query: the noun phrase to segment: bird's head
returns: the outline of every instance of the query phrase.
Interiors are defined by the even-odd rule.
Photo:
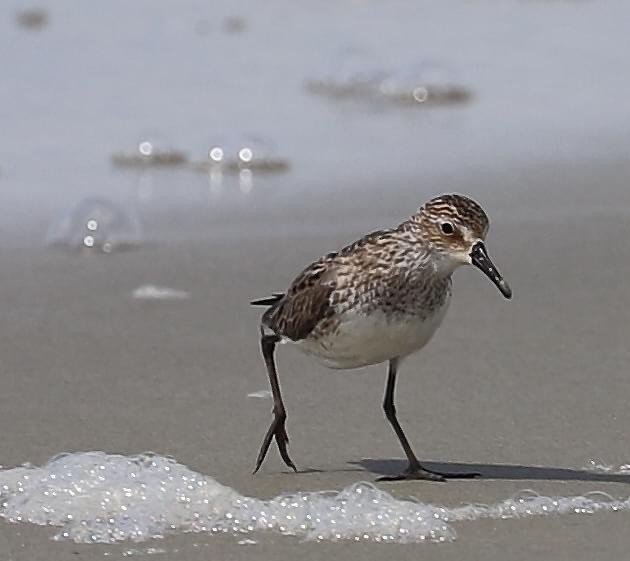
[[[485,246],[485,239],[489,225],[488,217],[479,204],[466,196],[455,194],[437,196],[425,203],[411,219],[423,243],[427,245],[432,253],[440,256],[438,267],[447,274],[452,273],[459,265],[471,264],[481,270],[497,287],[504,297],[511,298],[512,293],[510,288],[490,259]]]

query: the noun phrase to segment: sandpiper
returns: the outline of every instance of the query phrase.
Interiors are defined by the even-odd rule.
[[[384,479],[421,479],[440,481],[455,477],[473,477],[478,474],[444,474],[424,468],[415,455],[396,416],[394,394],[397,371],[401,360],[424,347],[443,320],[451,298],[452,274],[460,265],[472,264],[485,273],[507,300],[512,296],[511,290],[489,257],[484,243],[489,224],[487,215],[478,203],[463,195],[447,194],[429,200],[411,217],[394,228],[372,232],[336,252],[329,253],[305,268],[292,283],[286,293],[275,293],[270,297],[254,301],[252,305],[268,306],[261,319],[261,345],[274,399],[273,420],[264,437],[256,462],[254,473],[258,471],[274,437],[285,465],[297,470],[287,451],[288,436],[285,427],[286,415],[274,359],[275,345],[280,342],[289,342],[332,369],[348,369],[388,362],[388,373],[383,406],[386,417],[391,424],[408,459],[408,466],[401,475]]]

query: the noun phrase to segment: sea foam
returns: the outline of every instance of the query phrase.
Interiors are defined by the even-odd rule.
[[[139,542],[179,532],[225,533],[243,535],[263,531],[273,531],[307,540],[347,540],[404,543],[453,541],[456,537],[454,526],[458,522],[483,518],[502,519],[568,513],[591,514],[600,511],[630,510],[630,499],[617,500],[604,493],[593,493],[582,496],[552,497],[539,495],[532,491],[523,491],[503,501],[488,505],[476,504],[451,507],[399,499],[369,483],[358,482],[340,491],[287,493],[268,500],[244,496],[208,476],[197,473],[169,458],[149,453],[133,456],[112,455],[101,452],[60,454],[41,467],[27,465],[0,471],[0,515],[9,521],[60,527],[54,539],[72,540],[78,543],[112,543],[128,540]]]

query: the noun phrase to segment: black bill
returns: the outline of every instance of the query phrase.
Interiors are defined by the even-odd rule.
[[[509,299],[512,297],[512,293],[511,289],[492,262],[483,243],[484,242],[477,242],[473,247],[470,255],[473,265],[479,269],[494,283],[505,298]]]

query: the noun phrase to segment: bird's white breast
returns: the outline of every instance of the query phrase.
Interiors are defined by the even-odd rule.
[[[376,310],[366,313],[360,310],[348,310],[341,317],[337,328],[330,333],[314,338],[310,337],[298,343],[298,348],[307,354],[312,355],[329,368],[348,369],[381,363],[394,358],[407,356],[419,350],[426,345],[441,323],[448,308],[450,298],[446,298],[442,305],[424,318],[416,314],[405,314],[387,315],[384,311]]]

